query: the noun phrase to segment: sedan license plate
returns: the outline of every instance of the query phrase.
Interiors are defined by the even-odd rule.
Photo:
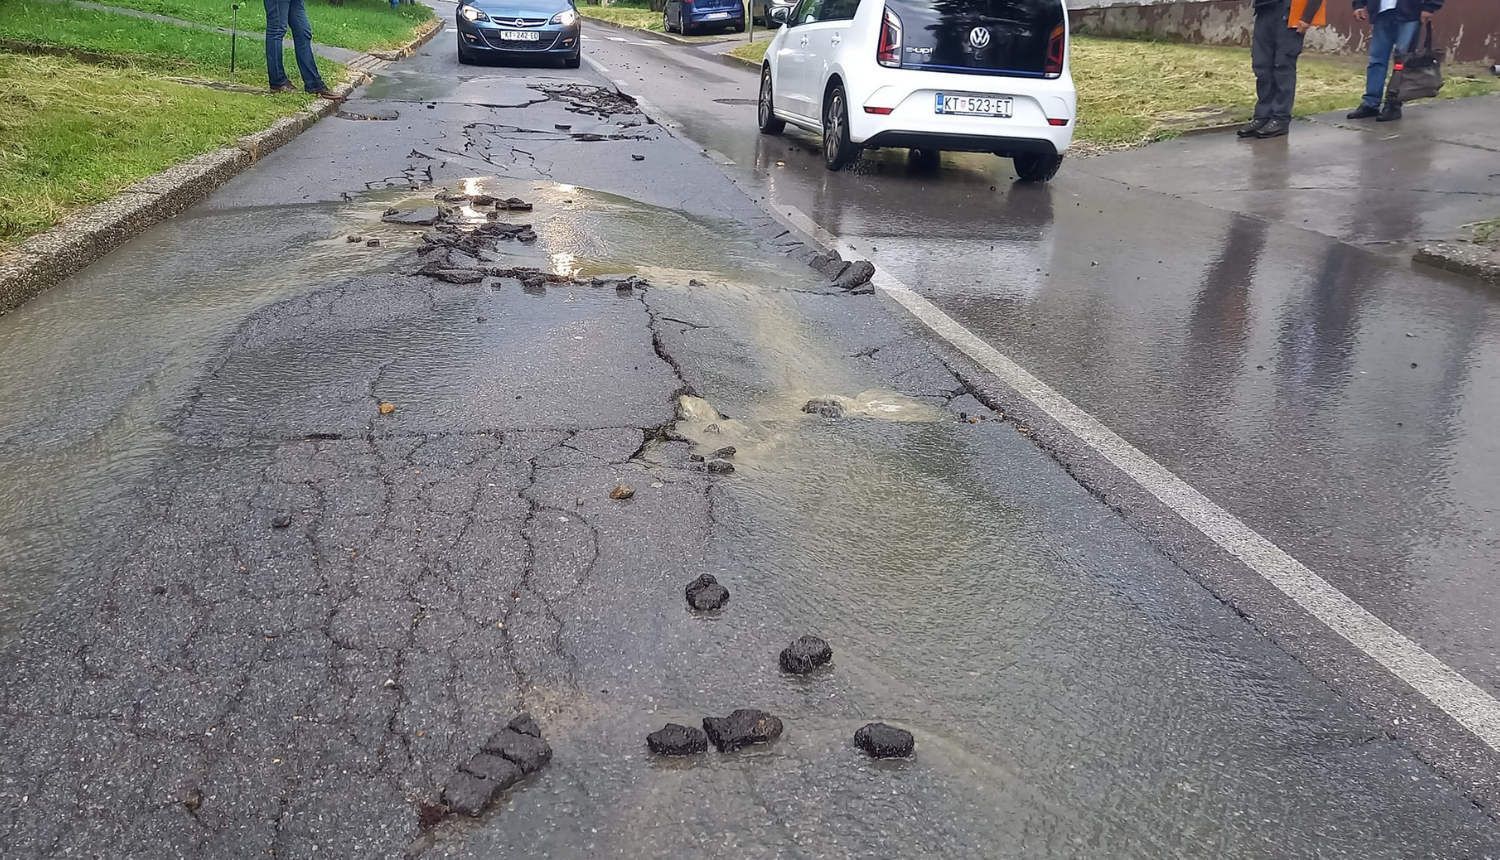
[[[503,41],[539,41],[540,37],[540,33],[536,31],[524,31],[502,30],[499,37]]]
[[[729,18],[729,12],[716,12],[718,13],[713,13],[706,16],[706,20],[723,20]]]
[[[941,114],[988,116],[1007,118],[1012,117],[1013,101],[1011,97],[982,96],[974,95],[948,95],[936,93],[935,112]]]

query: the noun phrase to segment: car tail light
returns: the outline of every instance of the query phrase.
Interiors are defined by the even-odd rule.
[[[894,109],[887,107],[876,107],[866,106],[863,111],[868,114],[879,115],[891,115]]]
[[[1069,120],[1065,118],[1049,118],[1048,121],[1050,125],[1059,127],[1068,125]]]
[[[896,68],[901,67],[902,29],[901,20],[890,8],[886,6],[879,38],[877,53],[877,61],[882,66]]]
[[[1063,70],[1066,42],[1066,30],[1065,25],[1059,23],[1053,30],[1050,36],[1046,57],[1044,71],[1048,77],[1059,77]]]

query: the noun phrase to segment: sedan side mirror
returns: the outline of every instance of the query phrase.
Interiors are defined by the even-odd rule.
[[[771,9],[770,16],[771,20],[779,24],[783,25],[787,24],[791,13],[791,7],[783,6],[776,6]]]

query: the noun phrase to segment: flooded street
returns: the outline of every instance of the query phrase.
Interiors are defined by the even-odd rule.
[[[1015,412],[887,295],[841,288],[806,262],[819,252],[746,195],[747,180],[655,122],[593,72],[459,66],[443,36],[360,91],[343,109],[193,207],[0,321],[0,857],[808,858],[1500,858],[1500,829],[1470,778],[1409,737],[1406,711],[1373,708],[1362,662],[1307,660],[1295,648],[1330,631],[1241,610],[1159,520],[1145,523],[1043,424]],[[992,269],[925,252],[920,243],[963,219],[916,210],[911,231],[847,230],[888,250],[899,272],[964,271],[927,294],[951,314],[992,322],[1044,360],[1066,338],[1039,323],[1070,294],[1025,271],[980,295]],[[1037,270],[1068,269],[1066,191],[1007,192],[1010,220],[978,239]],[[785,728],[772,743],[674,758],[652,754],[645,737],[670,722],[692,727],[745,707],[769,711]],[[911,732],[913,755],[876,760],[853,743],[857,729],[877,721]],[[1094,307],[1089,337],[1104,350],[1110,318],[1140,338],[1166,339],[1125,302]],[[800,676],[783,670],[777,654],[808,633],[832,646],[832,662]],[[1105,361],[1071,380],[1082,390],[1151,385]],[[695,612],[684,589],[705,573],[729,590],[723,608]],[[1426,737],[1466,757],[1476,741],[1456,731]]]

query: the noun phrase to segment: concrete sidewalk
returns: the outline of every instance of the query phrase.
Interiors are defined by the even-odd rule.
[[[1487,96],[1407,105],[1404,120],[1393,124],[1345,120],[1343,112],[1319,115],[1295,124],[1290,137],[1249,143],[1227,132],[1190,137],[1073,163],[1072,169],[1212,206],[1305,228],[1360,246],[1406,254],[1427,243],[1457,240],[1469,236],[1465,225],[1500,214],[1500,97]]]

